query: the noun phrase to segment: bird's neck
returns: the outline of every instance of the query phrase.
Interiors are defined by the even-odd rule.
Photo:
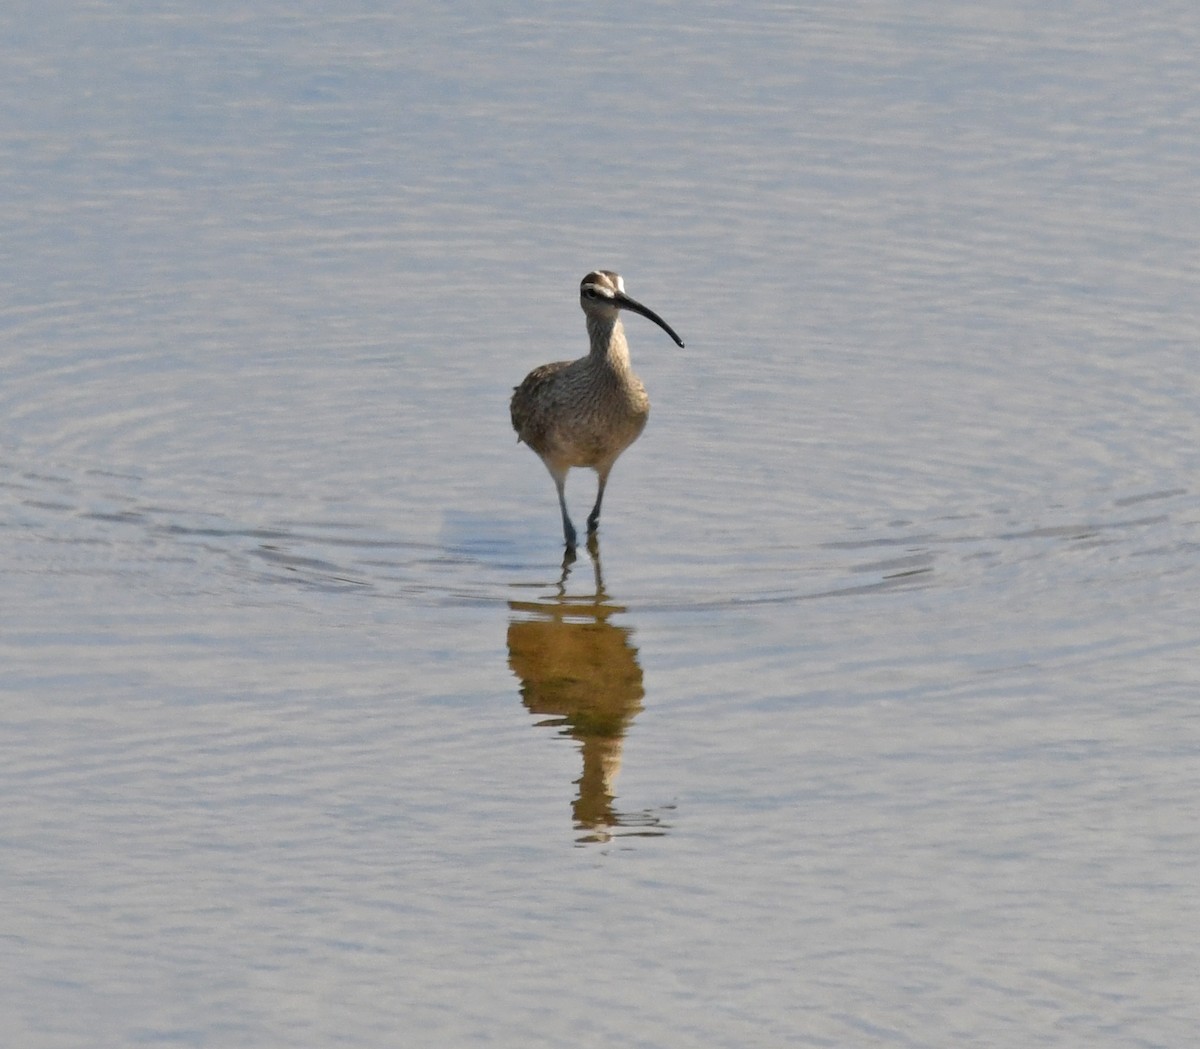
[[[590,356],[594,362],[616,371],[627,372],[630,368],[629,352],[622,324],[619,318],[587,317],[587,328],[591,346]]]

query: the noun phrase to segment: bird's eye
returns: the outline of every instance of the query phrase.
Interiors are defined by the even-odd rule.
[[[594,287],[589,285],[583,288],[582,292],[583,296],[589,299],[594,299],[598,297],[597,292]]]

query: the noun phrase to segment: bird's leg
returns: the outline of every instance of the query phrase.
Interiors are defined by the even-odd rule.
[[[565,543],[568,553],[573,554],[576,547],[576,532],[569,515],[565,498],[565,483],[567,470],[558,471],[551,468],[552,476],[555,482],[561,513]]]
[[[602,501],[610,468],[598,469],[598,488],[596,500],[593,508],[587,519],[588,530],[589,536],[594,535],[598,528]]]

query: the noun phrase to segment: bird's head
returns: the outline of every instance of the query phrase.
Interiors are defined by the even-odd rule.
[[[601,270],[588,273],[580,283],[580,304],[586,315],[615,320],[617,313],[623,309],[638,313],[657,324],[682,348],[684,343],[671,327],[656,313],[626,294],[621,276],[613,271]]]

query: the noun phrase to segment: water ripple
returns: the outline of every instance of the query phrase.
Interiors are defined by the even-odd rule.
[[[125,574],[153,587],[155,566],[176,565],[160,584],[171,588],[189,580],[197,589],[265,586],[435,604],[476,605],[500,602],[533,575],[553,576],[554,569],[523,523],[461,514],[447,516],[444,541],[414,541],[349,518],[325,517],[251,522],[153,497],[139,477],[115,472],[82,471],[74,480],[60,471],[20,470],[5,464],[0,467],[0,490],[9,493],[10,509],[3,524],[10,542],[21,546],[14,569],[85,575]],[[1060,520],[1038,520],[1007,509],[933,518],[922,528],[903,520],[805,547],[798,545],[725,545],[695,559],[682,578],[666,579],[650,571],[627,586],[623,597],[644,611],[673,612],[729,610],[964,585],[1003,568],[1059,560],[1068,572],[1072,553],[1104,551],[1105,561],[1189,558],[1200,543],[1196,498],[1182,488],[1117,494],[1085,517],[1061,508],[1052,513]],[[1129,516],[1123,510],[1158,503],[1158,513]],[[888,552],[884,557],[861,559],[870,551]]]

